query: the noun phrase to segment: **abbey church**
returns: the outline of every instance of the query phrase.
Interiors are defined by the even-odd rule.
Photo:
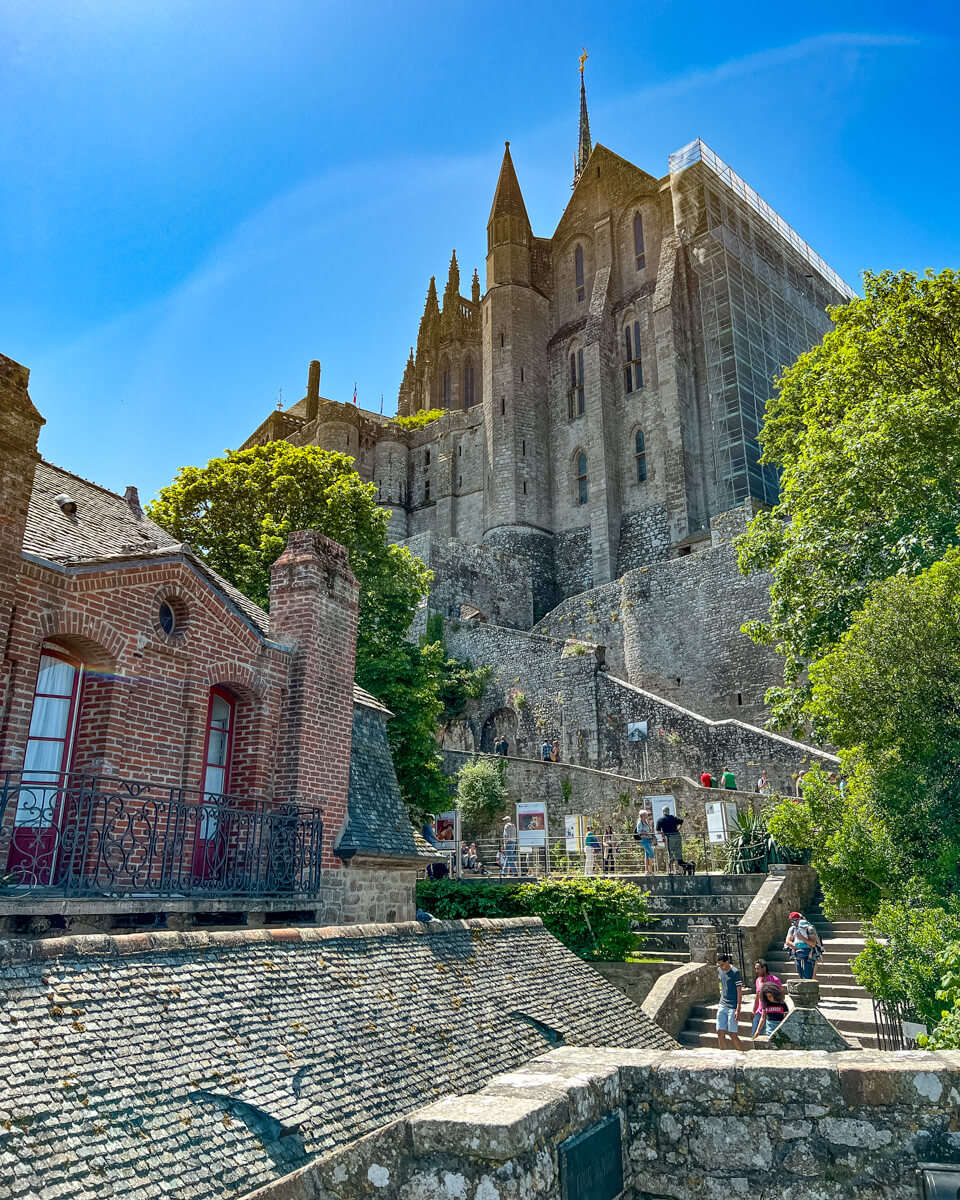
[[[581,72],[579,135],[572,194],[552,236],[533,233],[508,141],[487,222],[486,290],[475,272],[465,297],[455,252],[441,296],[431,278],[424,313],[399,386],[398,421],[320,396],[320,363],[311,364],[306,397],[287,411],[271,413],[245,445],[282,438],[348,453],[390,511],[390,537],[411,547],[436,573],[430,609],[503,627],[605,644],[607,670],[710,717],[761,718],[764,692],[778,674],[773,657],[747,641],[739,626],[765,611],[767,582],[740,578],[729,542],[758,506],[776,502],[777,471],[759,461],[757,437],[774,376],[832,328],[825,309],[855,294],[772,208],[699,139],[670,155],[666,174],[653,175],[592,140]]]

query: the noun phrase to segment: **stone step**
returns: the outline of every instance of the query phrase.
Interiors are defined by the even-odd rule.
[[[690,924],[703,924],[704,915],[695,913],[683,912],[663,911],[656,914],[656,922],[651,924],[652,929],[665,932],[682,932],[686,933]],[[731,925],[736,926],[742,914],[734,913],[719,914],[725,916]],[[710,914],[713,918],[718,914]]]
[[[686,932],[662,932],[654,929],[648,930],[642,929],[638,931],[645,938],[643,949],[647,951],[675,951],[689,955],[689,950]]]
[[[736,895],[754,897],[766,879],[766,875],[699,874],[694,876],[660,875],[620,877],[635,882],[653,895]]]
[[[709,919],[718,914],[725,915],[735,913],[741,916],[753,901],[753,895],[723,894],[689,894],[664,893],[650,895],[647,901],[648,908],[651,913],[670,912],[683,912]]]
[[[677,1039],[683,1047],[694,1048],[705,1048],[719,1049],[719,1043],[715,1029],[699,1033],[690,1033],[685,1029],[680,1031]],[[864,1049],[879,1049],[879,1044],[874,1030],[871,1034],[856,1035]],[[748,1036],[749,1030],[745,1032],[741,1030],[740,1037],[743,1048],[746,1051],[756,1048],[752,1039]]]

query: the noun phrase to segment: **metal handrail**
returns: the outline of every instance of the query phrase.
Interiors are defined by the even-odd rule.
[[[18,902],[41,892],[66,897],[216,897],[317,896],[320,890],[323,825],[320,805],[236,795],[214,795],[200,790],[76,773],[44,778],[37,773],[11,772],[0,775],[0,900]]]

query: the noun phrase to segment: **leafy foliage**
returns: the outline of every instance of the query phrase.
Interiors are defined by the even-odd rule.
[[[736,827],[725,846],[726,869],[735,874],[765,873],[771,863],[799,862],[802,857],[803,846],[794,851],[780,844],[769,828],[766,819],[766,814],[752,813],[737,813]]]
[[[410,645],[404,639],[417,605],[428,590],[433,574],[406,549],[386,543],[387,512],[376,504],[376,487],[359,480],[351,458],[314,447],[297,447],[282,441],[214,457],[205,467],[182,467],[172,484],[162,489],[149,511],[155,521],[193,549],[250,598],[266,607],[269,601],[270,568],[293,530],[315,529],[348,547],[351,566],[360,586],[356,676],[358,683],[376,696],[397,715],[387,726],[401,790],[407,803],[422,812],[444,804],[448,795],[433,734],[441,706],[438,694],[441,666],[439,653]]]
[[[428,410],[421,410],[406,416],[397,416],[392,419],[394,423],[402,428],[411,429],[419,429],[436,420],[444,415],[444,409],[432,409]]]
[[[644,923],[649,920],[645,894],[632,885],[599,878],[545,879],[533,884],[511,885],[462,883],[449,880],[425,880],[417,884],[418,904],[441,919],[530,915],[540,916],[548,930],[580,957],[589,960],[622,961],[637,948],[641,940],[631,927],[634,922]]]
[[[421,640],[421,644],[437,644],[441,649],[439,696],[441,707],[440,721],[445,724],[464,718],[469,698],[477,699],[482,696],[492,673],[492,668],[487,665],[478,667],[450,656],[446,648],[443,614],[431,613],[427,620],[425,635]]]
[[[770,620],[746,628],[757,641],[775,645],[784,657],[784,686],[768,694],[778,726],[797,729],[809,718],[804,670],[837,643],[876,582],[898,575],[911,576],[931,565],[957,544],[960,521],[960,275],[949,270],[920,277],[909,272],[864,274],[864,297],[830,310],[836,328],[779,377],[777,394],[769,401],[761,442],[765,460],[781,469],[781,499],[772,511],[758,514],[737,546],[742,570],[773,573]]]
[[[937,999],[943,1002],[940,1006],[940,1020],[930,1036],[921,1035],[920,1044],[931,1050],[960,1049],[960,942],[951,942],[937,955],[936,966],[941,981],[936,994]]]
[[[508,809],[507,789],[503,777],[503,759],[491,756],[483,756],[473,761],[466,763],[456,775],[457,805],[460,810],[464,837],[471,839],[481,837],[489,833],[497,819]]]

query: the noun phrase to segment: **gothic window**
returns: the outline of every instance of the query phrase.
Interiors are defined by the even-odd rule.
[[[643,227],[641,214],[637,212],[634,217],[633,225],[636,268],[639,271],[643,269],[645,265],[645,257],[643,233]]]
[[[572,419],[585,413],[585,406],[583,353],[582,349],[570,353],[570,386],[568,394],[568,417]]]
[[[449,410],[451,406],[451,373],[449,369],[445,369],[443,373],[442,382],[442,407]]]
[[[585,452],[579,452],[576,458],[576,487],[577,501],[579,505],[586,505],[588,498],[587,459]]]
[[[638,429],[635,435],[635,447],[636,481],[639,483],[645,482],[647,477],[647,473],[645,449],[645,437],[643,431]]]
[[[581,244],[576,246],[575,253],[575,275],[576,281],[577,301],[582,302],[585,298],[584,273],[583,252]]]
[[[464,408],[472,407],[475,403],[475,375],[472,360],[468,359],[464,368]]]
[[[641,345],[639,320],[626,325],[624,331],[625,362],[624,369],[624,381],[626,394],[642,389],[643,385]]]

